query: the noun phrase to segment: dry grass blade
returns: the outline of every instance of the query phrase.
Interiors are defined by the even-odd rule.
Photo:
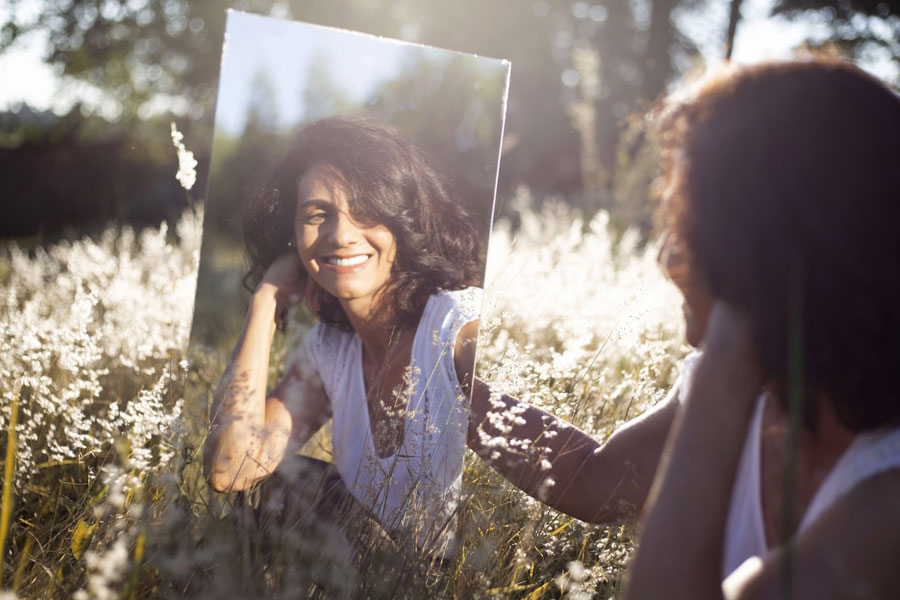
[[[11,404],[9,422],[7,428],[7,445],[4,463],[4,479],[2,495],[2,508],[0,508],[0,588],[3,584],[3,570],[6,553],[6,544],[10,529],[10,523],[13,512],[13,486],[15,473],[16,427],[18,415],[18,396],[13,396]]]

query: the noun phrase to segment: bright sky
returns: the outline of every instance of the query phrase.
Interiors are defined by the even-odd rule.
[[[278,72],[297,80],[297,86],[302,85],[304,58],[324,50],[334,67],[332,71],[335,82],[345,87],[354,99],[363,99],[380,79],[391,76],[404,52],[412,52],[415,46],[400,44],[387,44],[378,38],[310,26],[302,44],[298,45],[297,68],[293,74],[280,68]],[[54,71],[41,61],[46,39],[44,34],[37,32],[24,38],[0,57],[0,110],[7,110],[23,101],[38,109],[52,109],[63,113],[80,97],[90,104],[102,103],[102,94],[86,85],[79,86],[63,94]],[[794,23],[766,17],[773,0],[745,0],[737,33],[733,57],[736,62],[754,62],[764,58],[788,56],[793,48],[808,37],[823,37],[827,32],[824,24],[813,21]],[[681,19],[679,24],[698,44],[708,63],[721,61],[721,39],[727,20],[727,1],[709,2],[709,10]],[[217,115],[222,114],[222,122],[238,128],[238,109],[243,110],[247,96],[238,89],[224,89],[222,97],[234,100],[217,108]],[[256,36],[254,43],[259,46],[261,61],[271,66],[284,63],[279,36],[270,36]],[[279,85],[278,110],[284,119],[291,119],[299,109],[298,100],[302,91],[295,86]],[[898,66],[885,58],[873,57],[873,61],[863,66],[883,78],[896,78]],[[236,36],[226,57],[226,66],[241,67],[241,61],[248,60],[252,53],[245,53]],[[276,21],[256,16],[240,25],[236,30],[251,34],[254,27],[279,28]],[[328,52],[328,46],[334,44],[335,36],[341,36],[342,52]],[[281,36],[290,36],[296,25],[284,23]],[[0,5],[0,23],[8,18]],[[355,61],[361,56],[366,56],[364,66]]]
[[[275,107],[281,124],[290,124],[299,120],[305,108],[302,101],[303,91],[307,85],[311,66],[325,66],[329,79],[355,102],[364,102],[380,83],[397,75],[404,65],[420,59],[439,61],[458,53],[353,32],[231,11],[227,21],[225,52],[221,71],[216,112],[216,124],[236,134],[242,128],[255,74],[262,71],[273,85]],[[501,63],[488,59],[477,59],[486,63]]]

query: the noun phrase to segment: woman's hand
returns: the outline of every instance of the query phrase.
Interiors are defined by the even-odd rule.
[[[266,271],[256,290],[255,294],[264,293],[273,293],[277,303],[276,315],[281,315],[292,297],[297,297],[303,293],[308,279],[304,269],[296,253],[290,252],[282,255],[275,259]]]
[[[314,311],[318,312],[321,305],[321,289],[306,272],[299,258],[295,252],[290,252],[282,255],[272,262],[259,284],[255,293],[273,293],[276,301],[276,318],[280,319],[292,299],[301,297],[306,300]]]
[[[721,300],[717,300],[711,310],[704,337],[703,350],[717,353],[726,350],[737,352],[740,357],[748,361],[753,361],[753,349],[752,332],[748,317],[744,312]]]
[[[706,370],[711,370],[730,379],[729,396],[736,401],[744,400],[752,403],[756,398],[764,383],[763,376],[756,358],[752,329],[748,316],[744,312],[721,300],[717,300],[711,309],[702,345],[703,355],[701,362]],[[747,394],[746,390],[752,390],[753,394]]]

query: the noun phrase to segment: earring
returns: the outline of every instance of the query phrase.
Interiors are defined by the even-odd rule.
[[[295,246],[295,242],[293,240],[289,240],[287,243],[287,247],[292,248],[296,247]]]

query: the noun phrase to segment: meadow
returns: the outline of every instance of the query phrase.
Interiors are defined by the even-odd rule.
[[[0,598],[55,598],[96,599],[176,597],[217,598],[616,598],[633,546],[632,525],[591,526],[554,511],[516,489],[471,453],[467,455],[460,525],[462,549],[459,559],[445,568],[400,547],[372,526],[340,535],[253,535],[240,499],[210,492],[199,467],[209,393],[221,372],[221,360],[200,348],[187,355],[202,220],[200,213],[187,212],[178,223],[149,230],[110,229],[102,235],[25,251],[12,244],[0,250],[0,455],[3,459]],[[683,355],[680,297],[656,264],[656,243],[643,241],[636,231],[615,231],[602,211],[587,223],[563,202],[536,203],[524,188],[513,197],[518,226],[502,220],[494,224],[488,256],[487,292],[479,341],[478,375],[499,388],[581,427],[599,440],[659,400],[676,380]],[[303,332],[290,328],[280,339],[272,370]],[[312,441],[309,452],[328,457],[327,432]],[[351,550],[340,542],[348,537],[355,540]]]

